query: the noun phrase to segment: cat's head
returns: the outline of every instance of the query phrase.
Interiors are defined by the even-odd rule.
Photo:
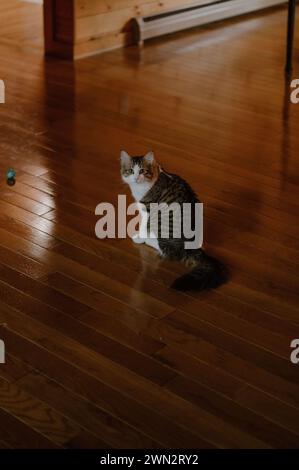
[[[128,184],[136,184],[149,183],[153,184],[157,180],[159,173],[159,166],[156,161],[153,152],[149,152],[143,156],[130,156],[126,151],[121,151],[120,159],[121,161],[121,175],[124,182]]]

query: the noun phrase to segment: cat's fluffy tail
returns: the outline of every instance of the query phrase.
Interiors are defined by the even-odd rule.
[[[175,280],[171,287],[177,290],[185,292],[188,291],[201,291],[215,288],[226,282],[228,277],[228,271],[222,263],[213,257],[208,255],[201,249],[199,249],[189,255],[186,261],[192,261],[195,265],[191,272],[187,273]]]

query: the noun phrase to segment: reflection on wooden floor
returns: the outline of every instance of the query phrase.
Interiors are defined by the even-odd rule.
[[[127,447],[236,448],[299,447],[299,367],[290,362],[290,341],[299,337],[299,217],[299,107],[286,103],[284,78],[285,8],[150,42],[143,50],[133,47],[73,63],[42,59],[41,12],[40,6],[0,1],[0,78],[6,82],[6,105],[0,105],[0,338],[6,342],[7,363],[0,366],[0,447]],[[229,266],[232,279],[217,291],[196,295],[183,295],[167,288],[183,268],[158,259],[149,247],[135,246],[128,240],[96,240],[94,207],[101,201],[116,202],[118,194],[126,191],[120,180],[118,155],[121,147],[138,154],[152,148],[164,167],[183,176],[192,184],[205,204],[205,247]],[[9,188],[4,181],[7,166],[17,170],[17,185]]]

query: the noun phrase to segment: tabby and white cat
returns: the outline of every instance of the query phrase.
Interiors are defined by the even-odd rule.
[[[224,267],[219,261],[205,253],[202,248],[194,249],[186,249],[185,245],[186,239],[183,234],[180,238],[174,237],[175,230],[174,223],[175,215],[168,216],[169,238],[162,237],[160,229],[161,219],[156,233],[149,232],[150,227],[149,210],[150,204],[155,203],[159,204],[164,203],[168,205],[176,202],[178,207],[182,208],[184,203],[189,203],[193,207],[200,202],[195,193],[186,181],[176,175],[165,172],[155,159],[154,155],[151,151],[144,156],[137,156],[131,157],[127,152],[121,151],[121,175],[124,182],[129,185],[135,201],[143,204],[148,214],[142,219],[146,221],[146,230],[148,237],[142,237],[139,232],[132,240],[136,243],[144,243],[158,250],[162,256],[172,260],[182,261],[188,266],[193,266],[192,271],[180,277],[173,283],[172,287],[182,291],[195,290],[200,291],[205,289],[216,288],[226,280],[226,271]],[[179,218],[181,224],[184,218]],[[181,230],[182,235],[185,230]],[[195,213],[193,210],[193,218]]]

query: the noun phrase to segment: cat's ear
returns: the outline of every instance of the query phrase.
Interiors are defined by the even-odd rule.
[[[126,151],[122,150],[120,154],[120,159],[122,164],[126,165],[130,164],[131,160],[131,157],[130,156]]]
[[[153,163],[155,159],[154,154],[152,151],[150,151],[144,156],[144,160],[150,164],[152,164]]]

